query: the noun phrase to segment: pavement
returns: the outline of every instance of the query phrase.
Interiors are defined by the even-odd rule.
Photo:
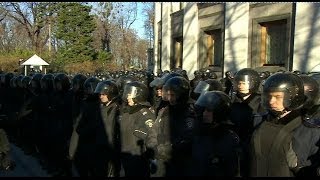
[[[10,171],[4,171],[0,170],[0,177],[52,177],[47,171],[43,169],[39,162],[39,160],[31,155],[27,155],[21,148],[12,143],[11,144],[11,148],[10,155],[12,159],[15,163],[16,165],[14,169]]]

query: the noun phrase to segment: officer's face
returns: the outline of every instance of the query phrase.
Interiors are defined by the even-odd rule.
[[[133,98],[133,95],[132,94],[128,94],[127,99],[128,105],[130,106],[134,106],[135,102],[134,104]]]
[[[177,98],[175,92],[170,90],[168,90],[167,93],[167,98],[170,104],[170,105],[174,105],[177,104],[176,99]]]
[[[105,94],[100,94],[99,96],[101,103],[105,103],[109,102],[108,96]]]
[[[79,84],[78,83],[74,83],[72,86],[72,90],[75,92],[77,92],[80,88]]]
[[[269,104],[268,104],[270,109],[277,111],[283,111],[285,109],[284,104],[284,92],[269,92],[266,97]]]
[[[57,91],[61,91],[62,90],[62,86],[61,83],[55,83],[55,90]]]
[[[205,109],[202,114],[203,116],[203,123],[212,123],[213,119],[213,112],[211,111],[207,111],[209,110]]]
[[[162,97],[162,89],[160,88],[156,90],[157,94],[158,97]]]
[[[249,85],[249,81],[239,81],[237,84],[238,91],[241,93],[249,93],[249,87],[250,89]]]

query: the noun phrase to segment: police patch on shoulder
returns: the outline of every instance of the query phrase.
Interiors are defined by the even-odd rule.
[[[152,127],[154,122],[153,121],[152,119],[147,119],[149,120],[145,121],[145,124],[149,127],[151,128]]]

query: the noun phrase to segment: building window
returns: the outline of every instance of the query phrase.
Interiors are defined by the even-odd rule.
[[[183,38],[181,37],[177,37],[179,38],[174,38],[174,58],[171,64],[171,68],[176,68],[181,67],[182,69],[182,63],[183,47]]]
[[[285,18],[284,20],[280,20],[268,22],[259,23],[260,27],[261,34],[260,55],[260,64],[263,65],[277,65],[284,66],[285,64],[285,60],[286,60],[288,56],[287,35],[287,21]]]
[[[207,8],[205,7],[213,6],[219,4],[221,4],[221,2],[206,2],[204,3],[197,3],[198,9]]]
[[[221,66],[222,62],[222,36],[221,31],[222,30],[219,29],[215,30],[205,31],[204,37],[205,53],[205,66],[213,65],[216,66]]]

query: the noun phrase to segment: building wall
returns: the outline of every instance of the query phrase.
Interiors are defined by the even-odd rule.
[[[295,38],[294,39],[294,47],[293,66],[292,70],[299,70],[305,72],[310,72],[314,71],[320,72],[320,55],[319,57],[320,51],[320,3],[297,3],[296,12],[295,25],[296,23],[294,34]]]
[[[225,12],[225,37],[224,60],[224,71],[236,71],[243,68],[248,67],[248,33],[247,28],[248,30],[249,14],[249,3],[226,3]],[[243,31],[240,29],[244,29]]]
[[[158,43],[160,38],[161,40],[161,32],[159,35],[159,28],[158,23],[161,22],[162,18],[161,15],[162,17],[161,7],[161,3],[155,3],[155,13],[154,30],[154,46],[153,46],[154,51],[153,55],[154,53],[153,61],[154,59],[154,72],[161,68],[158,64],[159,64],[158,61],[160,61],[159,56],[159,48]]]
[[[172,12],[171,11],[171,4],[169,3],[163,3],[162,22],[162,28],[161,32],[162,36],[162,48],[161,52],[162,54],[161,65],[161,69],[170,69],[170,63],[171,45],[171,25],[170,20],[171,20],[170,16]]]
[[[221,68],[221,74],[227,71],[236,71],[246,67],[257,68],[263,66],[260,57],[260,28],[264,22],[275,21],[280,19],[285,19],[287,30],[286,35],[287,39],[287,52],[285,59],[281,59],[284,63],[285,70],[299,70],[305,72],[316,71],[320,71],[320,62],[319,58],[320,46],[320,19],[320,4],[314,3],[298,3],[290,3],[218,3],[212,6],[206,6],[199,8],[198,3],[183,3],[182,7],[180,3],[163,3],[161,20],[158,15],[161,3],[156,3],[156,11],[155,32],[160,21],[162,27],[161,48],[162,56],[160,60],[157,53],[158,44],[157,42],[159,33],[155,33],[154,57],[155,61],[161,61],[161,69],[164,70],[170,70],[170,58],[174,57],[172,46],[172,37],[177,30],[173,29],[182,26],[183,32],[183,67],[188,73],[189,78],[192,79],[194,71],[201,68],[206,65],[203,61],[205,55],[202,51],[202,39],[205,31],[218,29],[222,29],[223,62]],[[178,12],[182,12],[183,20],[181,25],[176,24],[172,27],[172,18]],[[156,65],[155,72],[158,69]]]
[[[184,25],[183,32],[183,64],[182,68],[187,71],[189,78],[194,78],[193,72],[198,69],[198,64],[197,60],[198,54],[198,29],[199,31],[198,25],[197,14],[198,16],[197,9],[197,5],[195,4],[187,3],[185,7],[185,14],[183,20]]]

